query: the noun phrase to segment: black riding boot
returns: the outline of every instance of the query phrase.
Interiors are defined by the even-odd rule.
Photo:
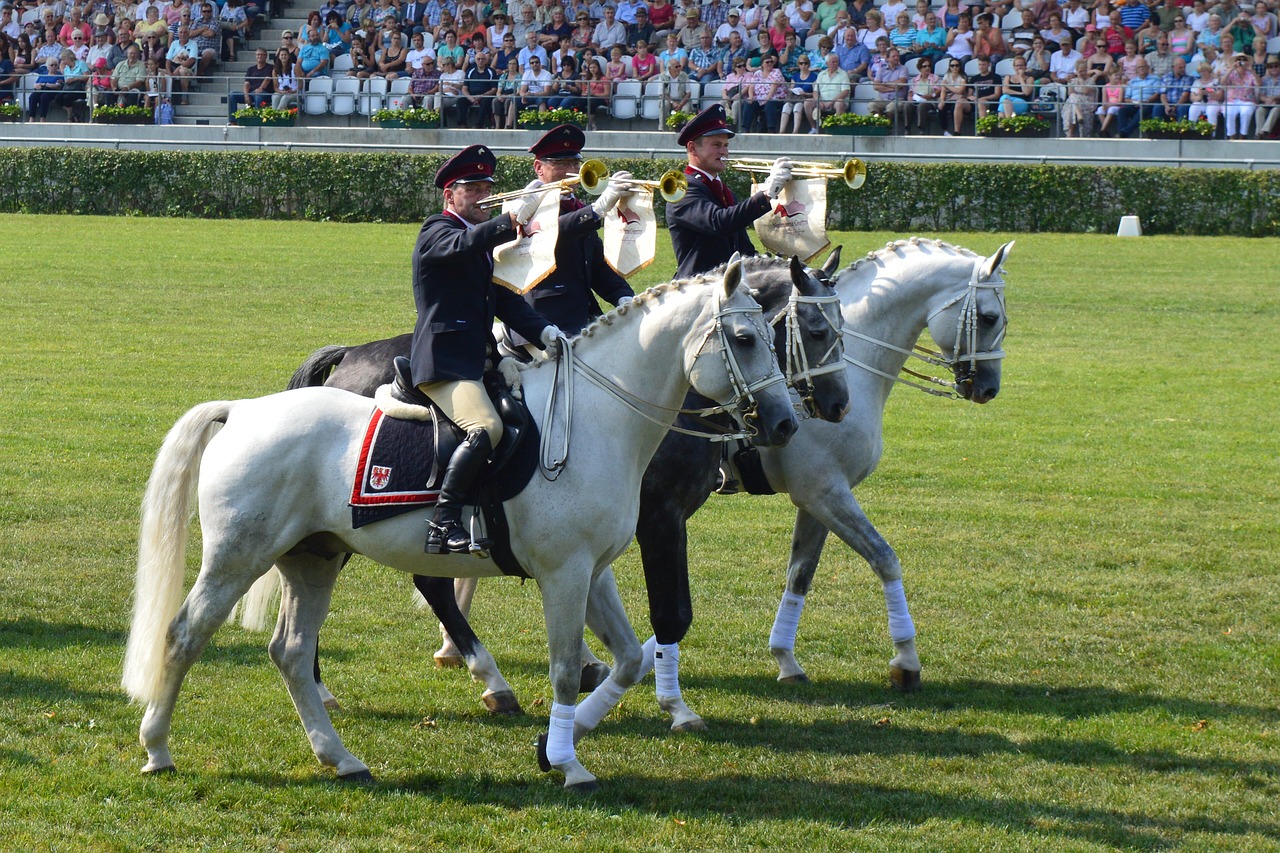
[[[433,521],[429,525],[426,553],[434,554],[467,552],[471,544],[470,536],[461,523],[461,514],[464,505],[475,500],[473,487],[491,452],[491,443],[487,432],[481,428],[470,432],[454,453],[450,460],[443,479]]]

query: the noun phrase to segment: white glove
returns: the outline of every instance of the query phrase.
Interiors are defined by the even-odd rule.
[[[764,193],[772,200],[776,200],[785,186],[791,179],[791,161],[784,157],[776,160],[772,167],[764,185]]]
[[[513,213],[518,224],[525,225],[533,218],[542,202],[543,193],[531,193],[527,195],[513,199],[510,203],[509,212]],[[527,191],[543,187],[542,181],[535,179],[526,186]]]
[[[520,364],[515,358],[505,357],[498,363],[498,370],[515,399],[522,399],[522,373]]]
[[[632,177],[631,173],[623,170],[612,175],[609,179],[604,190],[597,200],[591,206],[597,217],[602,218],[617,205],[619,201],[630,194],[632,190],[625,185],[626,181],[630,181]]]
[[[540,336],[540,341],[544,347],[544,353],[547,359],[553,360],[558,358],[560,349],[559,340],[563,333],[554,324],[550,324],[542,329]]]

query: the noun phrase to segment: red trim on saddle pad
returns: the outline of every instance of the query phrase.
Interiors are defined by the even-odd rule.
[[[373,487],[369,477],[375,476],[383,483],[390,479],[391,468],[372,465],[372,452],[384,421],[383,410],[375,408],[368,424],[358,459],[350,502],[351,506],[427,505],[437,503],[439,490],[403,490],[390,492]]]

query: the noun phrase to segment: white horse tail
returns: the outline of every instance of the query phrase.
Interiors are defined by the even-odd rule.
[[[268,572],[257,579],[246,594],[240,599],[232,613],[232,621],[238,617],[244,629],[252,631],[264,631],[268,626],[268,619],[271,615],[271,609],[282,588],[282,577],[274,565]]]
[[[164,663],[166,634],[182,602],[186,544],[196,482],[203,452],[220,424],[224,422],[235,403],[227,401],[202,403],[188,411],[169,432],[160,449],[144,494],[132,625],[125,656],[122,685],[129,695],[139,702],[148,703],[159,698]]]

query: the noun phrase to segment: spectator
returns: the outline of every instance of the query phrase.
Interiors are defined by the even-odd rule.
[[[1254,75],[1260,78],[1265,75],[1267,58],[1266,41],[1264,37],[1259,36],[1254,38],[1253,47],[1253,52],[1251,58]]]
[[[376,0],[368,14],[374,24],[378,26],[384,26],[386,20],[390,18],[398,24],[399,20],[398,4],[393,4],[392,0]],[[365,17],[361,17],[362,24]]]
[[[916,130],[923,135],[929,133],[931,117],[938,113],[941,124],[940,108],[945,91],[941,78],[928,63],[920,63],[919,73],[910,83],[908,100],[903,106],[904,113],[903,124],[903,131],[909,134],[913,116]]]
[[[871,114],[892,117],[896,123],[898,114],[904,112],[903,108],[906,103],[908,75],[906,68],[901,64],[900,55],[896,49],[890,48],[886,55],[886,63],[876,69],[872,77],[872,85],[878,96],[870,103],[868,109]]]
[[[1001,31],[992,26],[992,17],[988,12],[978,16],[978,27],[973,40],[973,49],[976,56],[989,56],[993,64],[998,63],[1009,52],[1002,35]],[[1070,37],[1063,37],[1062,41],[1071,42]]]
[[[752,132],[758,123],[762,125],[761,132],[778,133],[780,126],[781,116],[787,90],[786,80],[778,66],[777,57],[765,56],[761,69],[753,74],[754,79],[745,94],[742,111],[744,132]]]
[[[714,46],[711,32],[704,29],[701,33],[699,39],[699,45],[689,52],[688,63],[689,72],[691,78],[702,84],[718,80],[722,77],[723,73],[720,49]]]
[[[1188,119],[1194,122],[1205,120],[1216,127],[1222,108],[1222,91],[1212,65],[1208,62],[1202,62],[1198,68],[1198,76],[1190,91]]]
[[[773,15],[771,24],[768,30],[770,41],[773,47],[780,55],[786,46],[788,33],[795,33],[787,19],[785,13],[778,12]],[[781,66],[781,59],[779,65]]]
[[[1066,84],[1077,74],[1077,64],[1084,60],[1084,56],[1074,49],[1070,40],[1064,40],[1059,50],[1054,52],[1050,58],[1048,72],[1053,82]]]
[[[7,37],[11,42],[16,41],[22,32],[21,24],[14,14],[13,7],[7,5],[0,9],[0,33]]]
[[[570,46],[579,52],[593,43],[595,29],[592,25],[588,11],[584,7],[575,13],[575,27],[571,34]]]
[[[1032,48],[1034,38],[1040,38],[1040,28],[1035,25],[1035,13],[1028,7],[1021,10],[1022,21],[1018,26],[1012,29],[1008,40],[1010,51],[1014,55],[1028,51]]]
[[[237,54],[239,45],[248,38],[249,21],[242,0],[226,0],[217,18],[222,41],[222,57],[228,61],[233,62],[237,61]],[[340,16],[335,12],[331,14],[340,20]]]
[[[1030,107],[1030,101],[1034,98],[1035,92],[1034,81],[1027,71],[1026,58],[1017,57],[1012,60],[1013,72],[1005,76],[1002,84],[1001,95],[998,101],[1001,113],[1005,117],[1028,114]]]
[[[525,47],[521,49],[518,57],[521,69],[527,71],[530,67],[532,58],[536,57],[539,61],[540,70],[549,63],[549,56],[547,51],[538,41],[538,35],[536,31],[528,31],[525,35],[526,42]]]
[[[624,21],[627,33],[625,43],[627,45],[635,46],[641,40],[654,44],[657,37],[657,31],[650,21],[648,11],[643,5],[639,5],[634,11],[635,21],[631,23]]]
[[[298,57],[299,39],[295,39],[293,32],[289,30],[283,30],[281,37],[281,43],[280,48],[287,51],[290,59],[289,63],[291,67],[296,64]],[[371,53],[373,48],[371,43],[366,40],[366,47]]]
[[[349,55],[351,58],[352,66],[348,73],[352,77],[363,80],[375,75],[377,71],[376,59],[366,46],[364,38],[360,33],[364,31],[359,31],[353,37]]]
[[[320,31],[316,26],[310,26],[307,30],[307,41],[301,48],[296,68],[296,74],[300,81],[309,80],[317,77],[328,76],[328,69],[331,63],[330,51],[322,44]],[[402,68],[404,51],[399,45],[397,40],[395,44],[396,54]]]
[[[1197,45],[1202,48],[1206,46],[1217,48],[1221,47],[1221,41],[1223,33],[1222,28],[1222,21],[1219,15],[1215,14],[1209,14],[1207,26],[1198,34],[1196,41]]]
[[[827,114],[843,114],[849,111],[852,94],[852,82],[848,73],[841,68],[838,55],[833,52],[827,55],[825,68],[818,73],[814,88],[814,98],[810,103],[809,112],[812,125],[811,134],[820,132],[822,117]]]
[[[972,16],[968,11],[969,7],[958,0],[946,0],[942,10],[942,22],[949,32],[959,27],[959,18],[966,14],[970,14],[970,21]]]
[[[541,26],[536,20],[533,6],[524,4],[521,8],[518,18],[512,26],[513,35],[517,43],[523,45],[528,44],[526,36],[529,32],[533,33],[536,41]],[[521,60],[521,68],[526,67],[524,60]],[[438,0],[431,0],[432,3]]]
[[[88,23],[82,20],[81,12],[79,6],[73,6],[70,13],[70,18],[61,28],[58,34],[58,41],[65,46],[70,46],[73,40],[73,35],[78,32],[83,43],[87,44],[91,40],[92,30]]]
[[[147,68],[141,57],[141,50],[136,44],[129,46],[126,52],[125,59],[114,67],[111,78],[111,89],[115,93],[109,102],[119,101],[128,106],[141,105],[147,86]]]
[[[1065,84],[1067,96],[1063,103],[1060,115],[1063,133],[1066,137],[1084,138],[1092,135],[1096,87],[1086,61],[1082,57],[1077,63],[1072,75]]]
[[[28,100],[28,114],[31,119],[42,123],[46,121],[49,109],[61,93],[64,83],[62,58],[60,53],[57,59],[50,60],[42,66],[35,82],[32,86],[33,91]]]
[[[553,78],[549,71],[542,67],[541,59],[537,54],[529,56],[529,65],[522,75],[519,93],[520,97],[519,106],[521,110],[536,108],[540,112],[546,111],[548,98],[552,93]]]
[[[691,100],[691,90],[689,84],[689,76],[685,72],[682,64],[675,60],[668,62],[666,72],[659,77],[661,85],[660,119],[663,123],[671,112],[689,112]]]
[[[550,20],[541,30],[539,37],[539,43],[549,51],[558,47],[563,37],[571,37],[573,27],[566,19],[563,7],[553,6],[551,10]],[[625,39],[625,29],[622,35]]]
[[[816,104],[814,88],[819,75],[812,70],[810,59],[807,54],[803,54],[797,59],[797,71],[788,78],[785,97],[780,122],[779,132],[784,134],[788,132],[788,125],[794,123],[793,133],[801,133],[807,117],[811,133],[817,133],[817,124],[813,117],[813,111]]]
[[[1251,20],[1249,13],[1241,11],[1234,18],[1228,31],[1232,37],[1233,43],[1241,46],[1250,45],[1257,34]]]
[[[1270,38],[1278,35],[1277,18],[1276,14],[1270,11],[1267,3],[1262,0],[1258,0],[1253,5],[1253,15],[1249,18],[1255,34],[1264,38]]]
[[[440,96],[437,109],[441,112],[442,121],[452,111],[456,117],[463,98],[465,83],[465,72],[457,66],[452,56],[446,55],[440,55],[438,61],[441,69],[439,77],[439,90]]]
[[[220,39],[220,28],[214,16],[212,3],[204,2],[200,4],[198,16],[193,15],[193,21],[189,28],[191,36],[193,36],[199,49],[198,75],[204,77],[219,59]]]
[[[1064,26],[1061,16],[1056,12],[1049,15],[1049,27],[1041,30],[1040,35],[1056,49],[1064,40],[1074,42],[1076,38],[1074,34]]]
[[[425,47],[424,35],[420,33],[414,33],[411,37],[411,45],[405,56],[405,69],[410,74],[420,68],[424,59],[429,57],[435,60],[436,54],[432,49]]]
[[[604,76],[597,62],[592,61],[585,64],[584,78],[582,82],[582,93],[586,112],[588,116],[588,130],[596,130],[596,112],[601,109],[610,110],[613,84]]]
[[[330,12],[325,21],[322,39],[332,58],[349,54],[354,33],[353,27],[337,12]]]
[[[788,27],[797,34],[798,39],[803,42],[814,29],[815,23],[815,10],[813,4],[810,0],[790,0],[784,10],[787,17]]]
[[[82,59],[78,59],[69,51],[64,51],[62,57],[63,86],[55,101],[65,110],[69,122],[77,122],[77,108],[85,104],[89,79],[91,75],[89,65]]]
[[[548,109],[580,109],[581,105],[582,87],[581,77],[577,69],[576,62],[572,55],[566,55],[560,60],[561,64],[560,70],[553,78],[552,91],[548,99]]]
[[[974,116],[975,120],[985,117],[992,108],[996,107],[1002,94],[1002,82],[992,69],[992,65],[988,57],[979,57],[977,73],[968,76],[967,81],[974,106]]]
[[[1073,33],[1073,39],[1083,36],[1091,20],[1090,10],[1082,5],[1081,0],[1068,0],[1068,3],[1059,10],[1063,24]]]
[[[617,20],[615,10],[612,5],[606,5],[603,12],[604,16],[594,29],[592,39],[592,43],[598,52],[608,54],[614,45],[625,47],[627,36],[625,25]]]
[[[688,61],[688,53],[683,47],[679,46],[679,37],[674,31],[666,35],[667,48],[658,55],[658,61],[662,69],[667,69],[672,61],[678,61],[683,71]]]
[[[459,14],[459,23],[456,29],[456,36],[459,44],[470,45],[474,43],[474,36],[479,35],[483,44],[488,45],[487,29],[472,9],[462,9]]]
[[[1122,74],[1117,68],[1103,82],[1100,101],[1097,114],[1104,116],[1098,132],[1103,136],[1109,136],[1112,123],[1118,124],[1120,114],[1124,106],[1126,89]]]
[[[1276,136],[1276,126],[1280,118],[1280,57],[1270,56],[1266,62],[1265,75],[1259,80],[1258,101],[1258,108],[1256,116],[1256,135],[1258,139],[1268,138],[1273,140]]]
[[[1170,50],[1173,54],[1189,60],[1195,51],[1196,33],[1187,27],[1185,14],[1175,15],[1173,28],[1168,34]]]
[[[1162,80],[1161,104],[1164,118],[1170,120],[1182,120],[1188,118],[1190,107],[1190,91],[1195,82],[1186,72],[1186,61],[1181,57],[1175,57],[1171,71]]]
[[[1043,82],[1066,82],[1051,78],[1055,60],[1060,61],[1061,51],[1050,52],[1044,39],[1038,35],[1033,40],[1031,50],[1014,56],[1023,56],[1027,62],[1028,73],[1039,83]],[[1074,66],[1068,66],[1067,79],[1074,73]],[[1070,41],[1064,41],[1064,45],[1070,47]]]
[[[664,38],[668,32],[674,29],[676,13],[674,6],[666,0],[655,0],[650,4],[648,15],[650,24],[654,27],[654,39]],[[756,0],[750,0],[753,4]]]
[[[636,52],[632,62],[632,72],[635,78],[641,81],[647,81],[659,73],[660,65],[657,57],[650,52],[647,41],[642,40],[636,43]]]
[[[729,73],[725,75],[721,99],[726,115],[731,117],[735,127],[741,127],[741,109],[745,92],[752,78],[747,66],[747,61],[741,57],[733,60]]]
[[[85,61],[92,68],[97,68],[97,61],[101,59],[106,61],[106,67],[111,70],[124,59],[124,52],[118,47],[109,41],[111,30],[107,27],[100,27],[94,30],[94,43],[87,51]]]
[[[441,79],[442,75],[434,58],[425,57],[419,68],[411,71],[406,67],[403,72],[410,77],[410,87],[409,91],[414,105],[436,110],[440,110]]]
[[[443,32],[441,41],[444,43],[437,43],[434,48],[437,60],[443,70],[442,60],[446,55],[453,59],[455,68],[460,70],[464,63],[466,52],[459,42],[456,31],[451,28]]]
[[[514,34],[507,15],[500,11],[498,11],[491,15],[486,35],[489,46],[496,51],[501,46],[503,39],[507,34],[512,34],[514,44]],[[497,73],[498,69],[491,64],[491,68]]]
[[[185,25],[179,25],[177,36],[171,44],[166,55],[166,69],[169,75],[180,83],[182,91],[181,100],[182,105],[188,103],[191,79],[196,75],[197,64],[200,53],[198,44]]]
[[[757,71],[763,67],[763,62],[766,57],[771,57],[776,61],[778,58],[778,52],[774,49],[767,30],[762,29],[757,36],[758,46],[749,56],[748,63],[751,68]]]
[[[1163,78],[1172,71],[1175,56],[1170,49],[1170,41],[1168,35],[1162,32],[1157,36],[1155,50],[1146,54],[1146,59],[1151,72]]]
[[[494,60],[494,71],[505,70],[512,59],[516,60],[518,66],[520,62],[520,50],[516,48],[515,37],[513,33],[507,32],[501,38]]]
[[[499,77],[497,85],[497,96],[494,103],[494,123],[495,129],[515,129],[521,74],[519,60],[511,57],[503,74]]]
[[[963,72],[963,65],[958,59],[948,58],[947,73],[941,78],[942,92],[939,104],[939,119],[945,136],[960,135],[963,122],[971,107],[968,84]]]
[[[1243,139],[1247,135],[1250,123],[1257,108],[1258,90],[1260,83],[1251,66],[1249,58],[1241,53],[1234,57],[1233,66],[1222,79],[1225,101],[1226,124],[1225,131],[1228,139],[1237,140]]]
[[[1134,32],[1134,40],[1138,43],[1139,53],[1146,54],[1156,50],[1158,38],[1163,32],[1160,28],[1157,18],[1153,17]]]
[[[856,82],[866,75],[871,59],[870,51],[858,39],[857,34],[852,27],[845,31],[842,41],[835,48],[841,70],[847,73],[852,81]]]
[[[686,51],[690,51],[700,43],[700,37],[703,32],[711,33],[714,38],[714,31],[707,27],[700,19],[700,10],[696,7],[692,7],[686,10],[686,26],[678,31],[680,44]]]
[[[360,27],[366,17],[372,18],[372,9],[367,0],[354,0],[351,4],[346,7],[345,19],[355,27]]]
[[[936,63],[946,55],[946,44],[947,32],[941,25],[935,13],[930,10],[925,13],[922,27],[918,28],[913,51],[923,61],[927,61],[932,65]]]
[[[167,50],[169,38],[169,30],[167,24],[160,19],[160,11],[157,6],[152,5],[147,8],[145,20],[137,25],[136,32],[140,39],[145,42],[150,37],[155,39],[156,46],[161,50]]]
[[[255,63],[245,71],[242,93],[230,95],[228,106],[229,116],[233,116],[241,102],[252,108],[264,107],[272,103],[274,92],[274,69],[268,62],[268,51],[264,48],[256,48],[255,53]]]
[[[35,68],[35,51],[29,35],[24,31],[17,39],[10,50],[15,74],[22,75],[34,72]]]
[[[949,31],[946,44],[946,52],[950,56],[965,62],[974,57],[974,43],[977,33],[971,29],[970,17],[967,12],[960,14],[959,23],[955,29]]]

